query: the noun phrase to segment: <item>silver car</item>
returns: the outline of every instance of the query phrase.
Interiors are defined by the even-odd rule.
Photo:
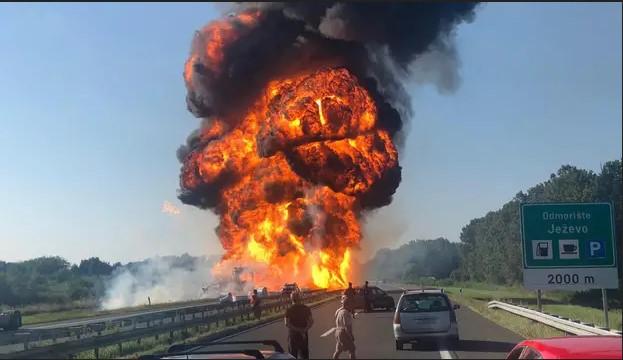
[[[409,290],[404,292],[401,296],[395,311],[393,323],[393,328],[396,345],[396,350],[402,350],[405,343],[420,342],[431,340],[444,342],[455,348],[459,341],[459,336],[455,310],[461,307],[458,305],[452,305],[446,294],[439,290],[426,289],[428,290]]]

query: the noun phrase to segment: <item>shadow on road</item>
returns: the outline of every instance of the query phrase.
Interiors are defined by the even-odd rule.
[[[507,353],[517,344],[509,342],[494,341],[472,340],[460,340],[458,347],[454,350],[463,351],[488,352],[500,352]]]

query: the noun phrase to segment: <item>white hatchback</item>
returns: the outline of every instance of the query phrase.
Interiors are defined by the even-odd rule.
[[[420,342],[430,340],[440,341],[445,342],[452,347],[456,347],[459,341],[459,336],[455,310],[461,307],[458,305],[452,305],[446,294],[437,289],[434,290],[429,289],[425,290],[409,290],[404,292],[400,298],[394,314],[393,327],[397,350],[402,350],[405,343]]]

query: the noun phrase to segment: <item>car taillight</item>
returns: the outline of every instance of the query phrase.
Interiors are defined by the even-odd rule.
[[[450,320],[452,323],[456,323],[456,315],[455,311],[451,310],[450,313]]]
[[[397,311],[394,316],[393,323],[395,324],[399,324],[401,323],[400,314],[400,313],[401,312]]]

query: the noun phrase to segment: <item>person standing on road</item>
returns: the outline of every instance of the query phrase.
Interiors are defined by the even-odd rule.
[[[251,297],[250,301],[252,308],[254,314],[256,319],[259,320],[261,316],[261,312],[260,301],[258,294],[257,289],[254,289],[252,294]]]
[[[348,288],[344,290],[343,295],[350,298],[354,297],[355,293],[355,292],[352,286],[352,282],[349,282],[348,284]]]
[[[301,359],[309,359],[309,352],[308,331],[313,324],[313,320],[311,311],[309,307],[301,303],[299,292],[293,292],[289,295],[293,304],[286,312],[284,320],[286,326],[288,330],[288,344],[290,354],[296,358]]]
[[[340,355],[343,351],[348,351],[350,355],[350,359],[356,359],[354,337],[352,326],[353,317],[353,299],[345,296],[342,299],[341,307],[335,313],[336,324],[335,328],[336,344],[335,351],[333,355],[333,359],[338,359]]]
[[[365,284],[363,289],[364,305],[364,311],[367,312],[371,312],[370,301],[371,292],[369,287],[368,286],[368,281],[365,281]]]

